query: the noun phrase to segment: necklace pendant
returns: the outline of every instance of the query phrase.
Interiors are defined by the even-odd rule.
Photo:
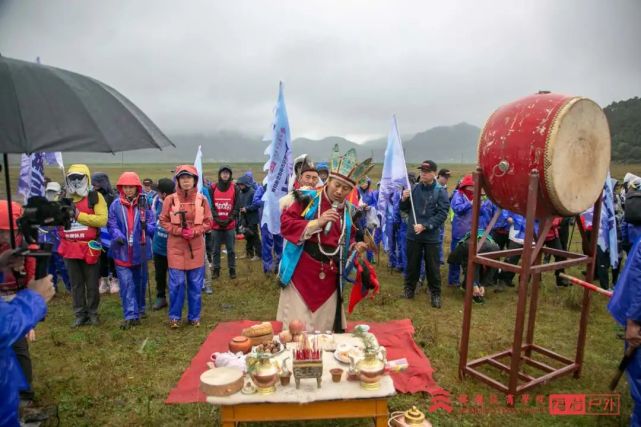
[[[324,271],[320,271],[319,275],[318,275],[320,280],[324,280],[326,277],[326,275]]]

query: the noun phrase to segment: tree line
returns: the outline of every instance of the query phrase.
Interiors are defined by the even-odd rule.
[[[612,160],[626,163],[641,162],[641,98],[635,97],[630,99],[613,103],[604,108],[609,124],[612,142]]]

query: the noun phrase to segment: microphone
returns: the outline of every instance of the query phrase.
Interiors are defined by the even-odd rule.
[[[325,225],[324,231],[324,235],[328,235],[332,227],[333,222],[331,221]],[[334,201],[332,204],[332,209],[336,211],[338,210],[339,204],[338,202]]]

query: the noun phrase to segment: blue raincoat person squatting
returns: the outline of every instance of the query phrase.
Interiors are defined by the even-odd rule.
[[[608,310],[617,322],[626,328],[626,338],[625,349],[629,345],[628,341],[632,335],[640,341],[641,321],[641,238],[635,244],[629,253],[623,270],[619,277],[612,296],[608,305]],[[630,426],[641,426],[641,352],[638,347],[627,367],[628,380],[631,396],[634,402],[634,408],[630,422]]]
[[[146,198],[142,193],[142,184],[137,174],[133,172],[123,172],[117,183],[119,197],[114,200],[109,209],[108,228],[112,240],[109,252],[115,262],[120,288],[120,296],[122,304],[124,319],[121,329],[126,329],[139,323],[140,319],[145,313],[146,267],[147,261],[152,258],[152,237],[155,231],[156,225],[154,213],[146,202]],[[135,188],[134,194],[127,194],[131,187]]]
[[[20,425],[18,420],[19,390],[27,388],[28,386],[19,364],[12,349],[12,345],[18,340],[26,335],[46,315],[47,307],[43,298],[35,292],[30,290],[23,290],[18,293],[9,304],[0,298],[0,426],[15,427]]]

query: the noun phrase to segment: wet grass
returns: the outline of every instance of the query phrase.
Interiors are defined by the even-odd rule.
[[[152,312],[142,325],[126,332],[117,329],[122,317],[119,298],[115,295],[102,297],[100,311],[103,322],[99,327],[72,330],[71,297],[63,292],[52,301],[47,318],[37,329],[38,339],[31,347],[34,364],[34,384],[40,403],[59,405],[62,425],[86,426],[105,425],[157,425],[180,426],[217,425],[218,408],[205,404],[167,405],[163,402],[207,336],[218,322],[241,319],[269,320],[275,317],[279,290],[274,281],[265,277],[258,262],[238,260],[238,279],[231,281],[224,270],[220,281],[214,284],[214,295],[204,295],[201,328],[184,327],[177,331],[167,328],[166,311]],[[377,269],[381,285],[380,295],[359,305],[351,319],[369,321],[410,318],[416,329],[415,340],[431,361],[436,382],[451,393],[452,413],[438,411],[427,416],[437,426],[482,426],[515,425],[525,426],[628,425],[631,403],[625,378],[620,383],[621,415],[613,417],[565,417],[548,415],[547,395],[559,393],[608,393],[607,386],[622,354],[623,342],[616,338],[617,328],[605,309],[606,299],[596,294],[592,299],[583,373],[579,379],[565,377],[532,390],[527,406],[519,400],[515,409],[507,414],[503,396],[474,379],[458,380],[458,345],[461,333],[463,293],[446,285],[447,268],[441,270],[444,285],[442,310],[432,309],[423,287],[414,301],[399,300],[402,284],[401,274],[386,269],[386,261],[383,255]],[[572,358],[574,354],[582,291],[576,288],[556,289],[553,277],[544,275],[537,318],[536,343]],[[473,307],[473,330],[470,348],[470,359],[507,349],[511,345],[516,307],[516,290],[496,294],[489,288],[486,304]],[[420,393],[412,395],[399,395],[390,399],[390,411],[404,410],[414,404],[427,413],[431,404],[430,395]],[[141,176],[168,177],[169,165],[128,165],[127,169],[139,171]],[[360,426],[371,425],[369,420],[295,423],[275,423],[267,425],[344,426]],[[458,402],[466,396],[472,402],[480,394],[485,400],[486,414],[464,414],[464,410],[477,406]],[[114,181],[123,168],[99,166],[91,168],[108,172]],[[259,165],[234,165],[235,171],[251,167],[258,176]],[[456,176],[472,168],[466,165],[451,168]],[[545,404],[536,404],[537,394],[544,396]],[[244,242],[239,242],[236,253],[244,252]],[[578,233],[574,234],[574,247],[578,251]],[[499,400],[499,404],[488,404],[493,395]],[[540,409],[541,413],[528,413],[528,408]]]

